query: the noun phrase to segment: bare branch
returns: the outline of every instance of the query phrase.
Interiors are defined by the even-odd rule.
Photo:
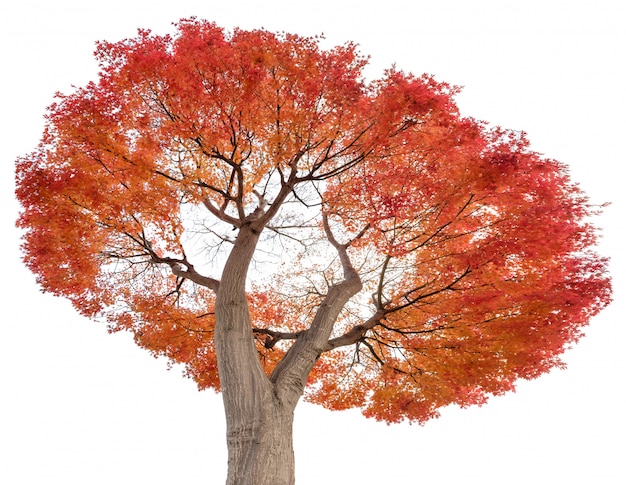
[[[361,324],[354,326],[347,332],[341,336],[328,341],[324,351],[329,351],[339,347],[352,345],[362,340],[368,331],[373,328],[381,322],[387,312],[385,310],[379,309],[368,320]]]
[[[454,286],[470,273],[471,271],[468,266],[464,271],[451,282],[444,286],[426,293],[420,294],[414,298],[409,298],[409,295],[422,288],[416,288],[405,293],[404,298],[407,300],[405,304],[399,305],[395,307],[386,309],[387,313],[398,311],[413,305],[419,301],[450,290],[455,290]]]
[[[258,328],[254,328],[252,329],[255,334],[267,335],[264,344],[265,348],[272,349],[279,341],[284,340],[294,340],[300,337],[305,331],[295,332],[285,332],[275,331],[270,329]]]
[[[195,270],[192,264],[188,262],[185,257],[185,259],[181,261],[177,261],[173,263],[167,262],[170,266],[173,274],[181,278],[189,279],[191,281],[201,286],[211,289],[217,293],[219,286],[219,280],[202,275]]]
[[[322,352],[329,349],[328,339],[338,318],[348,301],[362,289],[362,283],[359,275],[352,265],[347,250],[348,244],[340,244],[332,233],[327,217],[324,213],[323,218],[324,229],[330,243],[337,251],[343,268],[344,278],[341,282],[331,285],[326,295],[318,307],[312,322],[308,330],[302,334],[290,348],[270,376],[271,381],[277,384],[278,388],[294,386],[298,388],[304,388],[306,379]]]
[[[225,207],[219,208],[215,207],[209,199],[204,199],[203,204],[213,215],[224,222],[232,225],[237,228],[241,226],[241,222],[240,220],[225,213]]]
[[[347,249],[353,241],[345,244],[341,244],[338,242],[333,234],[329,224],[328,217],[325,213],[322,217],[323,226],[329,243],[336,249],[341,262],[345,280],[354,279],[358,280],[360,283],[360,278],[357,272],[354,268],[347,253]]]
[[[188,261],[186,255],[181,258],[161,257],[156,253],[147,237],[142,229],[141,233],[136,236],[129,233],[124,234],[144,249],[152,262],[158,264],[165,264],[169,265],[174,275],[180,278],[188,279],[193,282],[217,292],[219,285],[219,280],[202,275],[196,271],[193,265]],[[140,222],[135,218],[136,222]]]

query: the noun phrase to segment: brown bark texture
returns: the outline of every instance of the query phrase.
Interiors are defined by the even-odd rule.
[[[262,228],[261,224],[248,223],[242,226],[225,266],[217,294],[215,310],[216,314],[215,343],[227,425],[228,467],[227,485],[289,485],[295,483],[295,472],[292,429],[294,409],[303,392],[308,376],[321,353],[326,350],[333,325],[347,301],[361,289],[361,281],[348,259],[346,248],[335,241],[325,223],[330,242],[336,249],[343,264],[344,280],[330,288],[309,329],[297,339],[281,362],[268,377],[263,369],[256,350],[246,295],[246,277]]]

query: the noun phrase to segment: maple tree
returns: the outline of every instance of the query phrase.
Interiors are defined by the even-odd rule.
[[[454,101],[457,87],[390,68],[380,79],[365,83],[362,72],[367,62],[352,43],[324,51],[318,39],[258,30],[226,32],[214,24],[189,18],[178,23],[175,36],[139,31],[137,38],[97,45],[100,79],[59,98],[49,109],[40,147],[17,162],[17,195],[23,207],[18,224],[24,231],[24,260],[45,290],[69,299],[84,316],[106,319],[111,331],[130,330],[139,346],[180,365],[201,387],[223,391],[229,455],[228,484],[288,484],[294,481],[292,438],[293,411],[300,397],[333,409],[360,408],[366,416],[389,422],[424,421],[437,416],[441,406],[482,404],[490,397],[514,389],[515,380],[534,378],[562,364],[559,355],[581,336],[582,327],[611,300],[605,260],[592,250],[598,235],[587,219],[595,211],[562,164],[533,152],[524,134],[497,128],[460,115]]]

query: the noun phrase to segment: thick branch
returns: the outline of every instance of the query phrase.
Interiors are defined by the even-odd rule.
[[[241,221],[238,219],[229,215],[224,211],[225,207],[221,208],[221,209],[216,207],[212,204],[210,200],[206,199],[203,202],[203,204],[208,211],[220,220],[227,223],[232,225],[235,227],[241,227]]]
[[[384,310],[380,309],[366,321],[362,324],[354,326],[347,332],[341,336],[328,341],[324,351],[328,351],[339,347],[352,345],[362,340],[368,330],[372,329],[382,321],[386,313]]]
[[[219,287],[219,280],[205,276],[197,272],[191,264],[185,261],[173,263],[174,264],[169,263],[173,274],[179,277],[188,279],[193,282],[201,286],[203,286],[213,290],[213,291],[217,292]]]
[[[327,215],[323,213],[322,219],[325,232],[329,242],[337,251],[341,262],[344,275],[344,281],[348,281],[352,278],[359,280],[360,284],[360,277],[352,265],[347,253],[347,249],[351,243],[340,244],[336,239],[331,231]],[[357,238],[362,236],[367,229],[367,225],[366,227]]]
[[[448,284],[442,287],[419,295],[409,299],[409,295],[422,288],[422,287],[414,289],[405,293],[404,297],[408,302],[394,307],[385,306],[382,301],[382,286],[385,264],[380,278],[378,291],[372,295],[374,303],[377,308],[377,312],[364,323],[355,326],[341,336],[330,340],[325,351],[331,350],[338,347],[352,345],[362,340],[368,330],[373,329],[376,325],[381,325],[390,330],[396,330],[385,326],[382,322],[385,315],[402,310],[415,304],[419,301],[436,295],[449,290],[454,290],[454,286],[470,273],[470,269],[468,268]],[[389,259],[384,262],[387,263]]]
[[[319,356],[327,349],[328,339],[339,316],[349,299],[360,291],[362,287],[362,283],[357,272],[351,264],[347,251],[348,244],[340,244],[331,232],[326,215],[323,219],[325,232],[330,243],[337,251],[343,268],[344,278],[341,282],[331,286],[319,307],[308,330],[300,335],[270,376],[270,380],[275,383],[277,392],[281,398],[290,399],[298,398],[302,393],[308,376]]]
[[[270,349],[274,348],[277,343],[282,340],[294,340],[298,338],[302,335],[304,331],[296,332],[287,332],[275,331],[270,329],[258,328],[252,328],[253,332],[256,334],[267,335],[264,344],[265,348]]]

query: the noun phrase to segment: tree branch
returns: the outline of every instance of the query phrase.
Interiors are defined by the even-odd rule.
[[[275,383],[277,392],[287,399],[298,398],[302,393],[309,374],[322,352],[328,349],[328,339],[332,332],[335,322],[348,301],[362,289],[362,283],[358,273],[352,265],[347,250],[349,244],[340,244],[333,235],[329,225],[327,216],[323,214],[323,223],[325,232],[330,243],[337,251],[341,262],[344,275],[344,279],[340,282],[331,286],[318,308],[309,329],[300,335],[270,375],[270,380]]]
[[[257,328],[253,327],[253,333],[258,334],[267,335],[264,344],[265,348],[271,349],[281,340],[294,340],[300,337],[305,331],[295,332],[284,332],[276,331],[269,329],[261,328]]]
[[[454,286],[471,272],[470,268],[468,266],[464,271],[451,282],[443,287],[430,291],[430,292],[421,294],[413,298],[409,298],[410,294],[418,290],[419,288],[411,290],[405,293],[404,297],[407,301],[405,304],[399,305],[395,307],[389,308],[385,311],[388,313],[398,311],[413,305],[419,301],[449,290],[454,290]]]
[[[195,270],[192,264],[185,260],[180,260],[173,263],[167,262],[170,266],[173,274],[181,278],[189,279],[191,281],[201,286],[203,286],[217,292],[220,282],[216,279],[202,275]]]
[[[207,210],[217,218],[222,221],[232,225],[238,228],[241,226],[241,221],[233,216],[228,215],[225,211],[225,207],[221,208],[218,208],[212,204],[212,202],[208,199],[204,199],[203,204]]]
[[[372,329],[381,322],[387,312],[383,309],[379,309],[364,323],[354,326],[347,332],[339,337],[329,340],[326,345],[323,351],[329,351],[339,347],[352,345],[362,340],[368,330]]]
[[[160,257],[154,250],[151,243],[147,238],[142,228],[142,233],[135,237],[129,233],[125,233],[128,237],[144,249],[152,262],[158,264],[165,264],[169,265],[174,275],[180,278],[188,279],[193,282],[217,292],[219,285],[219,280],[205,276],[197,272],[192,264],[188,261],[186,255],[182,258]],[[137,219],[135,219],[138,224],[139,222]]]

